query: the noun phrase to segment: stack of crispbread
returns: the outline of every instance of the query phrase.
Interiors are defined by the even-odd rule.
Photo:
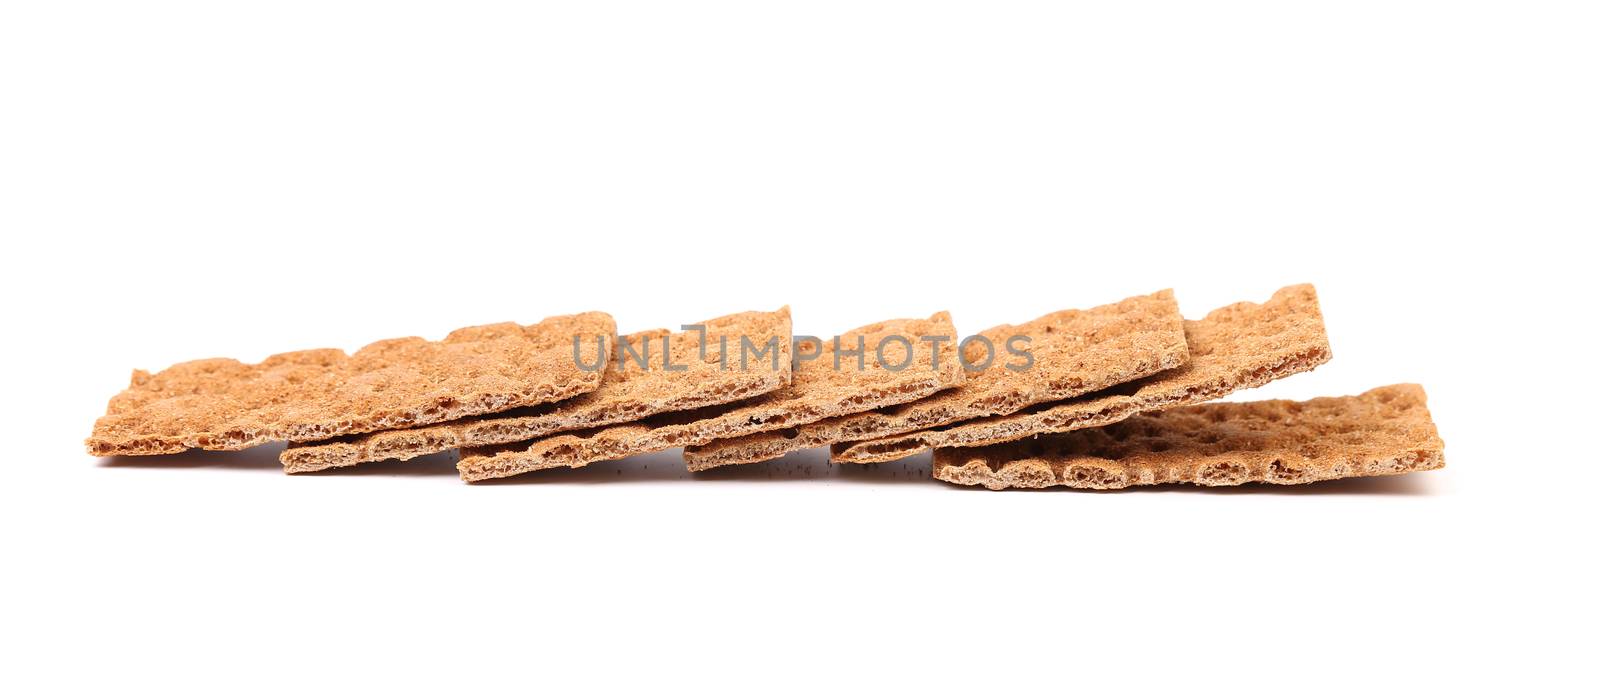
[[[1239,303],[1186,322],[1170,289],[1086,310],[1066,310],[960,338],[948,313],[879,322],[826,339],[793,336],[789,310],[738,313],[684,326],[677,332],[659,329],[618,336],[611,316],[598,312],[550,318],[533,325],[501,324],[457,330],[440,342],[411,338],[377,342],[356,352],[317,350],[275,355],[254,366],[220,358],[180,364],[154,375],[140,371],[96,423],[88,450],[102,457],[167,454],[193,448],[230,451],[268,442],[289,442],[280,459],[290,474],[456,450],[461,478],[474,482],[682,447],[690,471],[770,460],[795,450],[827,446],[835,463],[872,464],[934,450],[933,478],[989,488],[1112,488],[1167,483],[1222,485],[1257,482],[1286,484],[1441,468],[1443,449],[1418,385],[1387,386],[1356,396],[1298,402],[1202,403],[1314,368],[1332,357],[1314,289],[1304,284],[1282,289],[1263,304]]]
[[[788,307],[774,312],[748,312],[711,319],[675,335],[662,328],[621,336],[593,389],[570,399],[416,428],[377,431],[331,441],[292,442],[280,458],[289,473],[299,473],[388,459],[405,459],[454,449],[526,441],[554,433],[635,421],[656,414],[714,406],[768,393],[787,385],[791,381],[790,339],[792,331]],[[757,347],[773,347],[769,358],[740,365],[725,364],[721,358],[726,340],[737,350],[742,339]]]
[[[827,342],[809,338],[795,343],[795,350],[811,357],[794,365],[791,384],[745,401],[695,410],[666,413],[636,421],[563,434],[519,444],[464,447],[458,468],[464,480],[477,481],[555,467],[579,467],[590,463],[796,426],[820,419],[919,400],[961,383],[963,377],[954,348],[954,328],[947,313],[940,312],[924,320],[892,320],[855,329]],[[946,337],[936,350],[926,343],[905,345],[885,337]],[[888,346],[881,354],[871,347]]]

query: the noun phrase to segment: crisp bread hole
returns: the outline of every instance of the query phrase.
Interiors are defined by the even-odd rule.
[[[1067,471],[1067,476],[1073,483],[1093,485],[1109,485],[1121,482],[1121,477],[1104,468],[1085,465],[1074,465]]]
[[[798,429],[794,428],[787,428],[780,431],[780,435],[786,439],[796,439],[799,435]]]
[[[1031,469],[1014,473],[1016,484],[1022,487],[1033,488],[1042,488],[1054,483],[1053,476],[1046,470],[1036,470]]]
[[[1222,484],[1242,482],[1246,472],[1244,467],[1240,464],[1232,462],[1224,462],[1206,466],[1199,472],[1197,479],[1202,483]]]
[[[1305,471],[1291,467],[1285,464],[1280,460],[1275,459],[1271,463],[1269,467],[1271,478],[1275,480],[1286,481],[1295,481],[1304,477]]]

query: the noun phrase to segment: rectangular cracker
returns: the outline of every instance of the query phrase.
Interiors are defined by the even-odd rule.
[[[377,341],[350,355],[334,348],[277,354],[256,365],[222,358],[181,363],[153,375],[135,370],[130,386],[111,400],[86,442],[89,453],[100,456],[169,454],[189,449],[236,450],[272,441],[309,440],[444,421],[569,398],[598,388],[602,379],[600,337],[615,343],[615,323],[609,314],[594,312],[550,318],[529,326],[508,323],[462,328],[438,342],[414,337]],[[574,337],[578,337],[579,358],[598,369],[584,371],[575,359]]]
[[[933,477],[940,480],[995,489],[1061,486],[1099,490],[1177,482],[1219,487],[1250,482],[1297,484],[1341,478],[1400,474],[1444,467],[1443,445],[1428,411],[1424,389],[1411,383],[1377,388],[1358,396],[1317,398],[1303,403],[1286,400],[1204,404],[1139,415],[1113,425],[976,448],[942,448],[934,451]]]
[[[798,342],[792,384],[767,395],[728,405],[656,416],[637,422],[557,435],[517,445],[465,448],[457,468],[465,481],[478,481],[556,467],[573,467],[751,433],[784,428],[829,417],[918,399],[961,383],[964,377],[955,349],[955,330],[947,312],[940,312],[925,320],[893,320],[861,327],[827,342],[809,338]],[[868,351],[860,358],[845,355],[864,343]],[[923,336],[947,338],[941,343],[922,342]],[[896,336],[909,339],[909,347],[889,338]],[[800,360],[800,356],[816,355],[816,359]]]
[[[694,409],[742,400],[773,391],[789,383],[791,374],[790,341],[793,330],[788,306],[773,312],[744,312],[706,320],[695,329],[672,334],[663,328],[623,336],[630,349],[617,344],[599,389],[564,401],[425,427],[374,432],[330,441],[291,444],[279,457],[287,473],[301,473],[388,459],[402,460],[458,448],[525,441],[553,433],[632,421],[659,413]],[[778,348],[775,359],[749,360],[743,367],[737,363],[742,339],[759,349],[774,341]],[[732,359],[724,360],[723,345]]]
[[[1056,401],[1100,390],[1182,366],[1190,360],[1184,325],[1171,289],[1091,309],[1056,312],[1019,326],[1002,325],[981,333],[1003,354],[1009,336],[1030,336],[1034,362],[1031,370],[1008,370],[999,357],[986,370],[970,371],[963,386],[914,403],[814,422],[780,433],[762,433],[685,448],[685,458],[693,469],[768,460],[794,450],[847,441],[857,441],[912,432],[982,417],[1010,414],[1034,404]],[[969,343],[969,352],[981,346]]]
[[[1217,309],[1199,321],[1187,321],[1185,327],[1191,360],[1187,365],[1113,389],[1057,403],[1039,405],[1011,415],[974,420],[933,429],[861,442],[830,443],[834,462],[867,463],[891,461],[934,448],[983,446],[1036,435],[1109,425],[1139,413],[1205,402],[1297,373],[1309,371],[1332,358],[1314,287],[1305,283],[1280,289],[1265,304],[1240,303]]]

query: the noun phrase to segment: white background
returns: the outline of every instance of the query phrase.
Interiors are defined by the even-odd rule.
[[[1596,606],[1592,239],[1600,229],[1600,22],[1587,2],[1103,3],[561,3],[87,3],[59,1],[0,5],[0,229],[5,245],[5,441],[0,690],[10,693],[563,692],[1108,691],[1591,690]],[[1309,398],[1410,381],[1424,384],[1448,450],[1445,471],[1293,489],[990,493],[927,481],[927,459],[836,471],[815,451],[770,464],[689,477],[675,452],[470,488],[438,457],[323,476],[283,477],[273,448],[115,464],[85,456],[81,440],[131,369],[416,335],[437,338],[459,326],[603,308],[629,331],[791,303],[798,332],[827,335],[872,321],[949,309],[964,332],[1173,286],[1188,316],[1308,280],[1320,289],[1335,356],[1328,366],[1234,398]]]

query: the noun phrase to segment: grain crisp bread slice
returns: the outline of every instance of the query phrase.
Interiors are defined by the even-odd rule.
[[[1444,467],[1443,444],[1427,409],[1425,392],[1419,385],[1405,384],[1377,388],[1358,396],[1320,398],[1302,402],[1284,400],[1204,404],[1139,415],[1107,427],[1075,431],[977,448],[940,448],[934,454],[933,477],[945,481],[994,489],[1064,487],[1102,489],[1169,483],[1227,486],[1250,482],[1297,484],[1341,478],[1400,474]]]
[[[788,306],[773,312],[744,312],[707,320],[677,334],[661,328],[623,336],[628,348],[616,344],[599,389],[568,400],[426,427],[374,432],[325,442],[291,443],[279,457],[287,473],[301,473],[388,459],[403,460],[467,446],[482,446],[524,441],[553,433],[632,421],[659,413],[699,408],[741,400],[776,390],[790,381],[792,325]],[[742,366],[739,359],[742,340],[751,346]],[[777,347],[758,357],[754,354],[769,345]]]
[[[840,442],[865,440],[927,429],[981,417],[1010,414],[1031,405],[1070,398],[1180,367],[1190,359],[1183,324],[1172,290],[1162,291],[1091,309],[1059,311],[1021,325],[1003,325],[980,333],[1000,350],[1012,336],[1029,336],[1034,365],[1027,370],[1011,370],[998,358],[984,370],[970,371],[963,386],[914,403],[819,421],[775,433],[756,434],[685,448],[685,458],[692,467],[708,468],[721,465],[765,461],[795,450]],[[968,352],[979,351],[968,364],[981,364],[982,345],[974,341],[967,345]]]
[[[890,461],[938,447],[975,447],[1042,434],[1109,425],[1138,413],[1210,401],[1242,389],[1258,387],[1270,381],[1313,369],[1332,358],[1314,287],[1308,284],[1282,288],[1263,304],[1240,303],[1217,309],[1201,320],[1184,322],[1191,361],[1185,366],[1108,390],[1056,403],[1038,405],[1014,414],[965,422],[939,428],[862,442],[831,443],[834,462],[869,463]]]
[[[465,481],[478,481],[556,467],[579,467],[593,463],[805,423],[829,417],[918,399],[959,384],[964,377],[955,349],[955,330],[948,313],[942,311],[925,320],[893,320],[862,327],[827,341],[811,338],[796,340],[793,383],[769,394],[733,404],[655,416],[636,422],[553,436],[518,445],[465,448],[457,468]],[[942,337],[944,341],[924,341],[921,337]]]
[[[91,455],[163,455],[189,449],[236,450],[272,441],[322,439],[339,435],[427,424],[569,398],[599,388],[606,356],[599,342],[615,343],[615,323],[609,314],[594,312],[550,318],[529,326],[508,323],[462,328],[438,342],[414,337],[378,341],[350,355],[334,348],[277,354],[256,365],[229,359],[209,359],[178,364],[155,374],[135,370],[130,386],[112,399],[86,443]],[[585,370],[578,357],[595,369]]]

